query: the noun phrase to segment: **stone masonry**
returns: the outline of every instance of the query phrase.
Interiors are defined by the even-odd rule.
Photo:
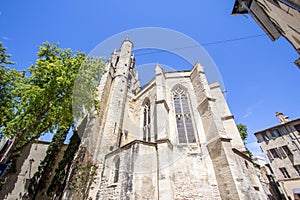
[[[135,67],[135,59],[132,52],[133,44],[127,37],[123,42],[119,50],[113,52],[110,59],[106,65],[106,72],[103,76],[98,89],[100,103],[100,113],[86,116],[85,127],[80,129],[83,140],[81,146],[85,146],[87,150],[86,156],[92,159],[97,165],[97,174],[88,193],[88,198],[93,199],[198,199],[267,199],[245,148],[234,121],[218,83],[208,84],[203,66],[198,61],[190,71],[165,72],[158,63],[155,69],[155,77],[144,86],[140,88],[140,82]],[[72,191],[66,190],[66,200],[75,197]]]

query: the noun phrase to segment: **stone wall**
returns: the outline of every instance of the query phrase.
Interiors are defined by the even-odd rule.
[[[174,186],[174,199],[204,199],[202,200],[211,199],[221,199],[219,189],[213,169],[212,163],[208,154],[203,154],[196,151],[192,151],[187,148],[189,147],[174,147],[174,154],[179,153],[181,156],[178,157],[171,166],[172,172],[172,179]]]
[[[127,197],[131,199],[158,199],[157,175],[158,171],[156,147],[155,143],[148,143],[140,141],[133,141],[132,143],[128,144],[120,149],[112,152],[106,156],[105,163],[101,173],[102,174],[101,185],[99,189],[99,195],[100,199],[123,199]],[[115,179],[116,171],[115,164],[116,158],[120,158],[120,163],[118,173],[118,180]]]
[[[46,154],[47,149],[49,145],[49,142],[44,142],[40,141],[37,143],[31,144],[24,148],[19,158],[17,158],[17,172],[14,174],[8,174],[7,183],[3,185],[0,194],[0,199],[9,199],[7,200],[21,199],[27,193],[27,189],[30,180],[37,171],[40,163],[44,158]],[[58,154],[56,160],[52,173],[49,176],[48,185],[55,174],[55,170],[63,156],[63,154],[67,147],[67,145],[64,145],[61,150]],[[37,196],[37,199],[46,199],[50,198],[46,195],[47,188],[40,191]]]
[[[88,133],[86,139],[88,148],[98,167],[96,180],[88,196],[92,199],[159,199],[163,200],[176,199],[260,199],[265,197],[258,192],[260,186],[250,165],[249,159],[244,152],[245,148],[237,130],[232,116],[218,84],[209,85],[202,65],[198,61],[191,71],[171,72],[164,72],[161,66],[157,65],[155,69],[155,78],[142,88],[131,90],[132,86],[127,83],[129,77],[133,77],[132,68],[125,68],[131,65],[132,57],[130,44],[125,39],[120,51],[116,51],[112,56],[110,68],[111,79],[108,74],[101,84],[100,95],[104,99],[100,115],[91,117],[84,131]],[[179,143],[178,134],[172,91],[178,85],[183,88],[188,101],[189,113],[182,113],[191,117],[192,125],[196,140],[189,143]],[[151,134],[151,141],[143,141],[143,120],[144,104],[146,100],[150,102]]]

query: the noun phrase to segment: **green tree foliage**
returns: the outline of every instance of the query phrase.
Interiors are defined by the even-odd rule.
[[[241,123],[240,123],[236,125],[238,126],[237,127],[241,137],[244,142],[245,142],[245,141],[247,138],[248,137],[247,126]]]
[[[34,177],[31,184],[32,190],[38,190],[44,187],[49,174],[53,168],[55,161],[55,157],[63,144],[69,129],[73,126],[77,116],[82,116],[84,112],[97,110],[97,101],[96,88],[104,71],[104,64],[100,58],[92,58],[88,57],[83,53],[78,52],[74,53],[69,49],[65,49],[59,48],[57,44],[51,45],[48,41],[39,47],[38,57],[36,63],[27,69],[31,76],[26,77],[24,72],[20,72],[6,67],[2,64],[12,64],[6,59],[10,56],[4,53],[6,49],[1,46],[0,50],[1,66],[1,78],[6,77],[0,82],[1,92],[1,99],[6,100],[1,103],[1,113],[6,113],[1,118],[0,133],[15,140],[6,160],[13,161],[23,147],[35,141],[42,135],[48,132],[54,133],[54,137],[47,151],[47,155],[41,163],[38,173]],[[74,87],[76,92],[75,97],[73,94]]]
[[[21,76],[13,70],[5,70],[16,74],[10,82],[6,81],[3,86],[11,89],[10,93],[12,96],[5,94],[3,98],[7,98],[15,104],[6,108],[1,107],[8,115],[2,123],[1,132],[8,137],[16,139],[16,146],[15,150],[20,149],[27,144],[37,139],[43,134],[47,132],[53,132],[59,127],[61,129],[68,129],[71,123],[74,119],[72,108],[73,89],[78,74],[84,77],[80,77],[82,87],[87,86],[90,88],[82,89],[78,95],[82,95],[85,99],[76,104],[77,115],[82,114],[82,110],[83,103],[87,110],[92,110],[92,104],[86,102],[94,100],[96,88],[104,68],[101,59],[93,58],[89,58],[83,53],[76,52],[73,56],[71,49],[62,49],[47,42],[39,47],[38,57],[35,65],[29,67],[30,77]],[[8,83],[13,82],[12,89]],[[83,67],[84,71],[80,73],[80,71]],[[7,63],[6,58],[2,61]]]
[[[241,137],[245,144],[246,139],[247,141],[248,133],[247,126],[241,123],[240,123],[236,125],[238,126],[237,127]],[[246,148],[248,152],[248,154],[251,160],[252,164],[256,167],[257,167],[259,166],[255,163],[254,163],[252,159],[253,159],[253,153],[247,148]]]
[[[88,161],[85,163],[79,163],[79,165],[77,167],[77,172],[75,176],[72,178],[74,178],[72,183],[71,184],[71,188],[73,192],[77,193],[77,194],[80,198],[81,199],[86,200],[88,195],[88,192],[91,187],[91,184],[95,182],[95,176],[97,175],[96,171],[98,167],[95,165],[93,161]]]
[[[14,96],[13,92],[18,85],[24,79],[25,75],[25,73],[20,71],[15,70],[8,67],[10,65],[15,64],[7,59],[11,56],[7,54],[6,53],[7,48],[3,47],[3,45],[0,41],[0,96],[0,111],[1,115],[0,118],[0,132],[2,135],[2,130],[7,124],[10,121],[15,117],[14,115],[14,111],[15,103],[17,103],[17,99],[14,98]]]
[[[7,48],[2,46],[4,45],[2,44],[4,43],[0,42],[0,66],[3,67],[5,66],[3,65],[10,64],[14,64],[14,63],[6,59],[10,58],[10,55],[6,53]]]
[[[17,117],[16,110],[20,103],[20,99],[18,95],[18,88],[26,81],[25,72],[16,70],[8,67],[13,64],[15,64],[7,59],[11,56],[6,53],[7,48],[3,47],[3,45],[0,41],[0,111],[1,115],[0,118],[0,136],[2,137],[4,136],[12,138],[12,136],[6,133],[5,128],[9,126],[8,124],[12,121]],[[11,169],[15,169],[15,162],[11,162],[12,166]],[[5,180],[1,180],[1,183],[5,183]],[[8,161],[4,159],[3,161]]]
[[[29,190],[32,199],[34,199],[37,192],[46,187],[46,183],[53,168],[57,154],[59,152],[69,130],[74,121],[73,111],[77,111],[74,116],[80,116],[83,110],[82,107],[89,111],[93,110],[96,97],[96,88],[99,82],[102,73],[103,65],[100,60],[92,58],[88,58],[83,54],[77,52],[73,57],[70,50],[58,49],[56,45],[51,46],[48,42],[40,48],[39,57],[37,65],[30,68],[30,72],[37,77],[33,80],[39,80],[36,82],[44,87],[41,88],[47,88],[51,89],[50,94],[50,99],[54,99],[55,103],[47,104],[48,98],[43,100],[50,109],[53,105],[54,111],[50,123],[55,121],[56,126],[52,126],[52,128],[56,128],[58,126],[57,130],[47,150],[46,156],[39,167],[39,171],[32,178]],[[76,96],[74,96],[73,93],[74,84],[76,89]],[[77,104],[72,103],[75,97]],[[83,88],[78,88],[77,84]],[[74,105],[76,109],[72,109]],[[52,131],[50,127],[49,131]]]

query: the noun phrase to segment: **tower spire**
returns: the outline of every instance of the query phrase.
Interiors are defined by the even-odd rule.
[[[122,51],[123,47],[125,46],[130,49],[131,52],[133,48],[133,44],[131,40],[130,41],[128,34],[122,43],[120,50]]]

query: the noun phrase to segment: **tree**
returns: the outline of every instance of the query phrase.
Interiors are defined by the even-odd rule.
[[[15,109],[18,106],[20,98],[16,97],[16,92],[21,84],[26,80],[24,71],[19,71],[8,67],[15,64],[7,59],[11,56],[6,53],[7,48],[3,47],[3,43],[0,43],[0,98],[0,114],[1,112],[0,121],[0,134],[1,138],[4,136],[11,138],[13,138],[9,135],[5,133],[5,128],[9,125],[7,124],[16,118],[16,114]],[[11,169],[15,168],[14,162],[10,162],[11,164]],[[5,181],[1,181],[1,185],[6,182]],[[7,159],[0,160],[6,162]]]
[[[238,126],[237,127],[241,137],[245,144],[245,141],[247,138],[248,137],[247,126],[241,123],[240,123],[236,125]]]
[[[35,65],[30,66],[28,70],[30,76],[25,78],[25,73],[20,73],[11,69],[4,70],[8,78],[1,84],[1,95],[2,93],[2,88],[9,88],[8,92],[3,93],[3,99],[7,99],[6,103],[10,106],[0,108],[8,115],[1,122],[1,133],[10,138],[14,138],[14,142],[6,160],[12,163],[23,147],[35,141],[42,135],[48,132],[54,133],[54,137],[47,151],[47,155],[39,168],[41,170],[34,176],[34,191],[44,186],[44,180],[53,167],[54,159],[64,141],[69,129],[73,126],[76,118],[83,114],[83,110],[88,111],[95,110],[96,100],[96,87],[97,87],[104,69],[104,65],[101,58],[91,58],[82,53],[76,52],[74,55],[70,49],[60,49],[57,44],[51,45],[48,41],[39,47],[38,57]],[[81,86],[77,86],[76,104],[73,103],[73,89],[79,78]],[[2,63],[8,63],[5,54],[1,58]],[[8,77],[13,73],[14,76]],[[73,110],[76,111],[74,116]]]
[[[103,64],[100,59],[94,58],[89,58],[83,53],[76,52],[73,56],[71,49],[61,49],[56,45],[52,45],[46,41],[39,49],[38,58],[35,65],[31,66],[28,70],[31,74],[30,78],[18,75],[13,77],[18,77],[3,83],[4,87],[11,87],[9,83],[13,83],[10,93],[12,97],[5,93],[3,97],[9,99],[9,101],[14,102],[13,106],[9,106],[9,109],[3,108],[5,113],[9,113],[10,116],[5,121],[5,126],[2,127],[1,132],[8,137],[16,139],[16,150],[20,149],[29,143],[37,139],[43,134],[47,132],[54,132],[59,125],[60,129],[68,129],[73,122],[74,117],[72,110],[73,87],[78,74],[82,66],[88,69],[90,73],[82,73],[85,83],[89,84],[90,90],[82,90],[86,93],[82,95],[91,99],[91,96],[95,97],[96,85],[97,80],[94,80],[95,77],[86,77],[93,73],[100,75],[96,77],[99,78],[103,71]],[[17,84],[15,83],[17,78],[24,79]],[[14,72],[14,70],[6,70]],[[83,106],[79,104],[75,106]]]
[[[246,139],[247,141],[248,133],[247,126],[241,123],[239,123],[238,125],[237,123],[237,127],[241,137],[244,143],[245,143]],[[253,162],[253,154],[246,146],[247,151],[252,163],[255,167],[259,167],[258,166],[257,164]]]
[[[0,133],[3,134],[2,130],[7,124],[7,122],[11,121],[14,117],[14,109],[16,101],[14,97],[13,91],[24,78],[25,77],[25,73],[24,72],[15,70],[8,67],[9,65],[13,65],[14,63],[8,60],[7,59],[11,56],[7,54],[6,53],[7,48],[3,47],[3,45],[0,41],[0,78],[1,76],[0,83],[0,114],[1,112],[0,121]]]
[[[1,41],[0,44],[0,66],[3,67],[5,66],[3,65],[10,64],[14,64],[14,63],[6,59],[12,57],[8,54],[6,54],[6,52],[7,48],[5,47],[3,47],[3,43]]]

